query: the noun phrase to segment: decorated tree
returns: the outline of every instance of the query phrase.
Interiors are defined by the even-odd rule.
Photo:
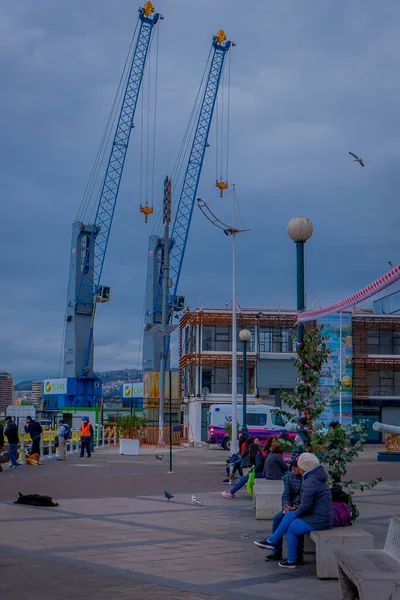
[[[359,512],[353,500],[354,490],[360,490],[371,489],[381,481],[380,477],[368,482],[356,482],[352,480],[345,480],[349,464],[355,461],[363,449],[367,437],[364,426],[356,425],[343,426],[339,423],[327,432],[323,430],[322,424],[317,422],[325,408],[325,404],[320,395],[319,384],[321,369],[329,358],[331,353],[318,326],[304,331],[304,344],[297,344],[297,355],[294,360],[297,371],[297,382],[294,394],[290,395],[283,391],[282,397],[285,403],[298,414],[299,422],[297,429],[298,437],[302,440],[295,451],[296,453],[306,450],[316,453],[327,468],[331,488],[344,491],[351,506],[353,521],[359,516]]]
[[[306,445],[312,451],[317,451],[320,440],[319,430],[322,426],[316,422],[325,410],[325,405],[320,395],[319,384],[321,369],[330,356],[330,351],[319,329],[315,328],[304,331],[304,342],[297,345],[297,355],[294,361],[297,372],[297,381],[294,393],[290,395],[283,391],[282,398],[287,405],[298,414],[299,420],[298,432]],[[291,418],[290,412],[286,414]]]

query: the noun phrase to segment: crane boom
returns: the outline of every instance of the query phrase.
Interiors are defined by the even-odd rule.
[[[99,201],[79,286],[76,298],[76,303],[92,303],[97,293],[104,263],[117,199],[136,108],[153,28],[161,16],[157,13],[150,16],[146,7],[139,9],[140,25],[136,44],[117,125]],[[93,262],[92,268],[88,268],[92,259]]]
[[[72,240],[64,341],[64,377],[76,380],[74,384],[77,390],[78,378],[86,378],[81,387],[88,396],[92,395],[89,379],[93,377],[94,346],[93,333],[97,301],[106,302],[110,299],[110,288],[100,285],[101,277],[114,215],[137,103],[154,26],[162,16],[155,12],[151,2],[146,2],[143,8],[139,8],[138,30],[134,37],[134,47],[127,73],[127,79],[121,102],[121,106],[104,179],[102,185],[94,222],[89,224],[78,221],[73,224]]]
[[[219,32],[213,39],[213,45],[214,51],[195,132],[178,206],[171,234],[170,255],[170,278],[172,282],[170,300],[172,304],[176,296],[186,248],[189,231],[206,148],[216,100],[226,54],[232,44],[226,37],[223,32]]]
[[[225,32],[221,30],[213,37],[212,46],[212,58],[205,86],[191,148],[169,243],[170,253],[170,276],[169,307],[167,321],[171,322],[173,307],[177,300],[177,293],[197,191],[199,183],[213,115],[225,59],[232,42],[227,40]],[[157,236],[152,235],[149,241],[148,263],[147,270],[145,310],[145,327],[143,343],[143,370],[160,370],[161,346],[161,338],[156,335],[154,325],[161,325],[162,299],[162,264],[163,240]]]

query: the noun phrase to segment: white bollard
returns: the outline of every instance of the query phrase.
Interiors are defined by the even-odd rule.
[[[104,432],[105,434],[105,430],[104,426],[101,427],[102,431],[102,447],[105,447],[105,437]]]
[[[44,455],[44,437],[42,433],[40,440],[40,459],[43,459]]]
[[[100,425],[96,424],[97,431],[96,440],[95,446],[97,450],[99,447],[99,441],[100,429]],[[96,435],[96,430],[95,433]]]

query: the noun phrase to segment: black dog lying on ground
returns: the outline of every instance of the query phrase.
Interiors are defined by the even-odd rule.
[[[19,498],[13,503],[33,506],[50,507],[55,507],[59,504],[55,502],[52,498],[48,496],[36,494],[30,494],[24,495],[19,492]]]

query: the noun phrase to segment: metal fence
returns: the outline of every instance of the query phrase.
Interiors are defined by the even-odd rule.
[[[95,424],[95,434],[93,440],[93,449],[119,445],[119,436],[116,426],[104,426]],[[40,458],[59,458],[59,449],[55,446],[56,430],[49,429],[42,432],[40,444]],[[139,439],[142,446],[157,446],[159,439],[159,429],[156,427],[148,427],[141,432]],[[173,425],[171,428],[171,434],[172,444],[175,445],[188,441],[188,427],[183,425]],[[67,454],[72,455],[80,452],[80,429],[72,429],[72,439],[66,441],[65,449]],[[26,453],[30,447],[30,437],[22,431],[19,432],[20,440],[18,459],[22,463],[26,457]],[[166,444],[170,444],[170,426],[164,427],[164,440]],[[6,443],[5,450],[8,448]]]

